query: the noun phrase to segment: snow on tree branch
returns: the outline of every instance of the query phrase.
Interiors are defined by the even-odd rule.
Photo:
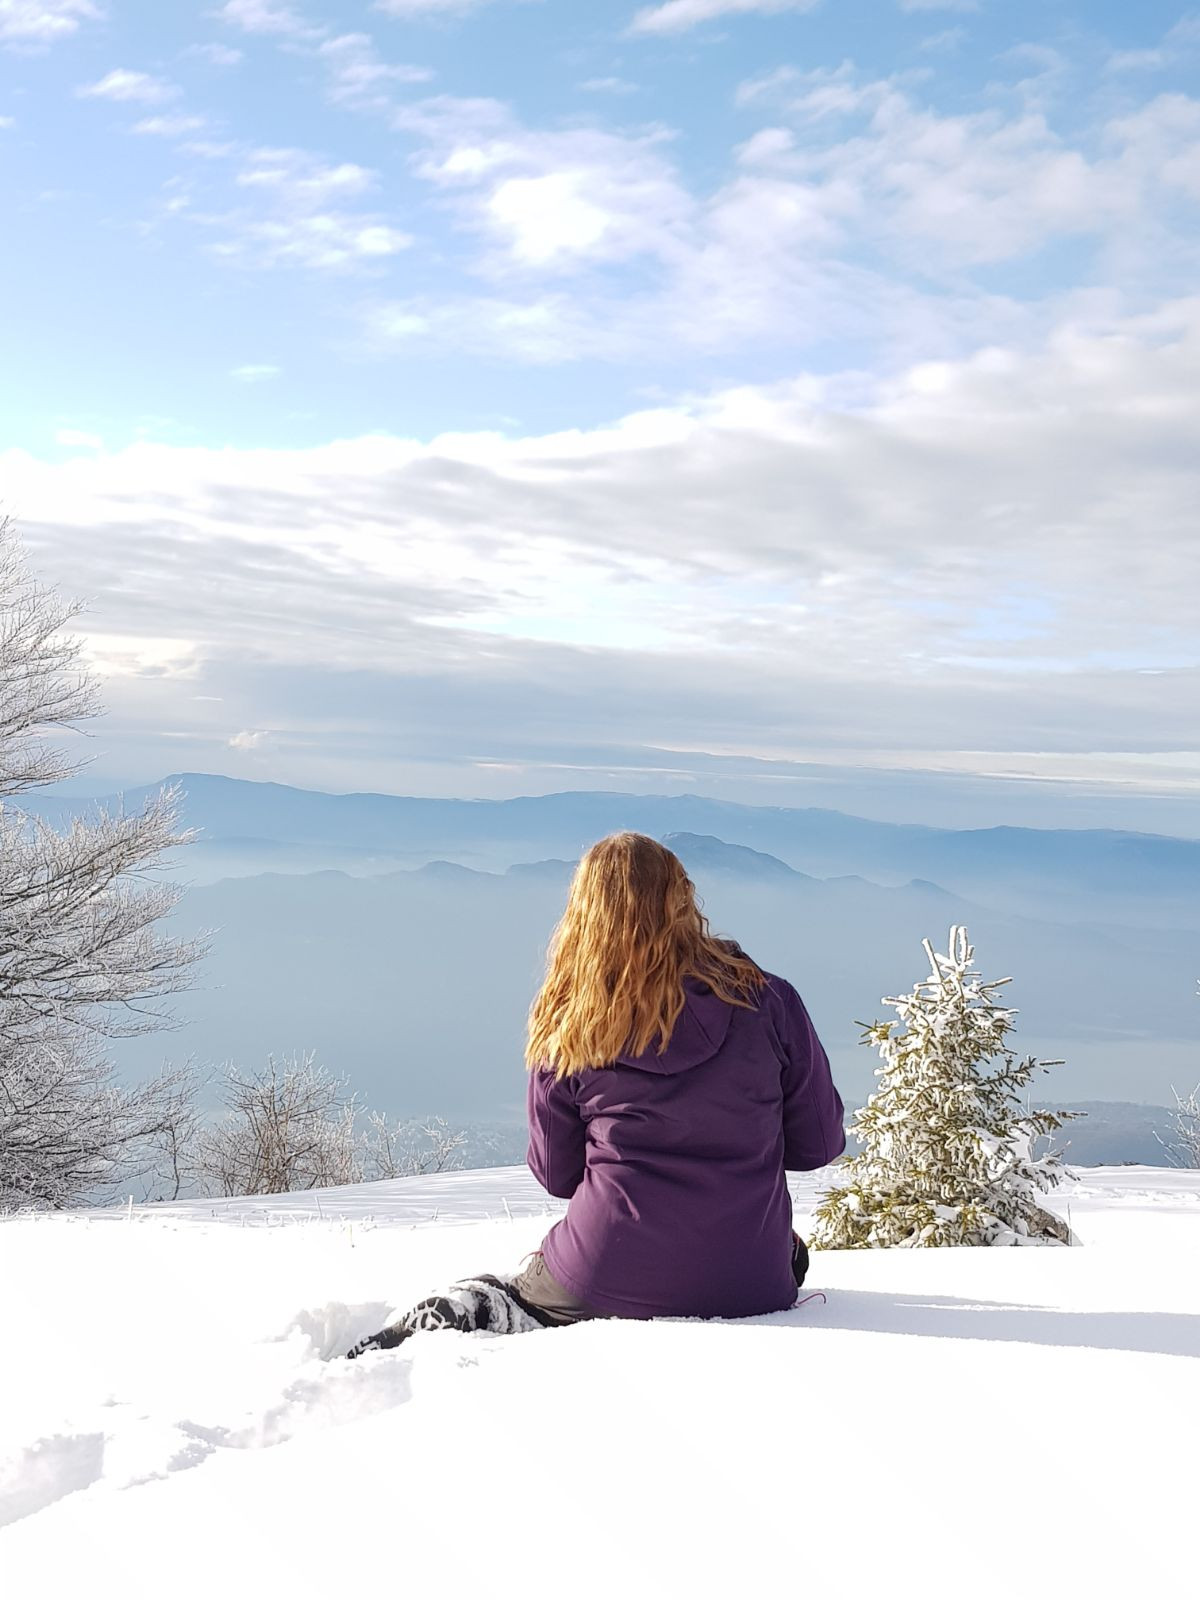
[[[860,1152],[838,1168],[842,1181],[827,1193],[815,1216],[812,1243],[819,1248],[1022,1244],[1071,1241],[1066,1225],[1036,1201],[1061,1179],[1060,1156],[1032,1157],[1033,1138],[1056,1131],[1071,1114],[1022,1110],[1021,1093],[1036,1073],[1062,1063],[1019,1059],[1008,1043],[1016,1012],[995,997],[1009,979],[984,981],[974,967],[974,952],[964,927],[952,927],[945,955],[922,941],[931,971],[908,994],[883,1000],[899,1018],[865,1026],[864,1040],[878,1049],[880,1087],[856,1115],[852,1130],[861,1144]]]

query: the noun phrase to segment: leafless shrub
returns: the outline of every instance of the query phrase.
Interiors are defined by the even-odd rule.
[[[369,1180],[413,1176],[456,1169],[462,1164],[462,1148],[467,1142],[465,1131],[451,1129],[443,1118],[391,1122],[382,1112],[367,1112],[361,1145],[363,1176]]]
[[[1176,1104],[1173,1110],[1173,1125],[1170,1138],[1165,1140],[1157,1135],[1172,1166],[1188,1169],[1200,1169],[1200,1084],[1185,1097],[1174,1089]]]
[[[309,1054],[282,1060],[270,1056],[267,1067],[246,1075],[238,1067],[228,1067],[222,1096],[226,1110],[223,1119],[199,1133],[195,1165],[209,1192],[227,1196],[273,1194],[354,1183],[362,1176],[355,1126],[356,1108],[353,1098],[347,1098],[345,1080],[330,1074]]]

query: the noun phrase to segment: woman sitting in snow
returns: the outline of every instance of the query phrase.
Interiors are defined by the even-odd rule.
[[[569,1200],[568,1210],[516,1278],[480,1275],[426,1301],[349,1352],[391,1348],[419,1329],[522,1331],[604,1317],[746,1317],[788,1309],[807,1268],[807,1249],[793,1230],[785,1170],[814,1170],[844,1151],[843,1110],[827,1058],[800,997],[789,983],[760,969],[735,943],[712,937],[681,861],[649,837],[626,831],[600,841],[581,860],[551,946],[546,979],[529,1013],[528,1057],[529,1168],[551,1194]]]

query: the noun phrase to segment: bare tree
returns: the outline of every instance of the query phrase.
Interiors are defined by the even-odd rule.
[[[269,1057],[266,1067],[249,1075],[232,1064],[225,1069],[222,1097],[225,1113],[216,1123],[198,1129],[177,1156],[175,1170],[185,1182],[194,1176],[206,1192],[226,1196],[267,1195],[450,1170],[460,1165],[466,1133],[449,1127],[442,1117],[393,1122],[380,1112],[361,1112],[354,1097],[347,1094],[346,1080],[323,1069],[311,1053],[285,1058]]]
[[[165,1144],[177,1145],[188,1118],[191,1088],[184,1073],[168,1071],[155,1080],[128,1088],[114,1082],[112,1068],[96,1055],[87,1036],[47,1034],[46,1038],[0,1054],[0,1210],[26,1206],[61,1208],[86,1196],[98,1201],[110,1197],[158,1166]]]
[[[1173,1110],[1173,1126],[1170,1139],[1164,1139],[1156,1133],[1157,1138],[1172,1166],[1189,1169],[1200,1169],[1200,1085],[1197,1085],[1186,1098],[1172,1086],[1176,1104]]]
[[[1186,1097],[1176,1090],[1172,1089],[1176,1102],[1173,1112],[1172,1138],[1165,1140],[1157,1135],[1172,1166],[1189,1169],[1200,1169],[1200,1084]]]
[[[352,1097],[347,1098],[345,1079],[330,1075],[310,1053],[281,1061],[271,1056],[266,1067],[248,1075],[231,1065],[227,1070],[223,1094],[226,1113],[218,1123],[200,1132],[195,1166],[211,1191],[227,1196],[273,1194],[353,1183],[362,1177],[355,1123],[357,1108]]]
[[[176,827],[177,792],[163,792],[137,813],[76,819],[61,833],[13,803],[16,796],[60,781],[78,766],[47,740],[48,729],[68,727],[97,710],[96,686],[80,663],[79,642],[62,631],[78,610],[29,576],[7,523],[0,523],[0,1204],[66,1205],[146,1169],[152,1144],[180,1108],[181,1081],[176,1074],[131,1089],[118,1086],[101,1041],[153,1031],[171,1020],[156,1002],[187,987],[205,941],[172,939],[156,927],[181,891],[145,877],[167,851],[192,837]]]
[[[60,751],[48,746],[43,733],[47,727],[66,726],[96,713],[98,698],[96,683],[79,666],[79,643],[61,631],[82,610],[78,604],[68,604],[36,582],[26,570],[8,518],[0,518],[0,800],[28,789],[56,782],[75,771],[75,764]]]
[[[174,1068],[167,1064],[163,1073],[175,1086],[172,1113],[151,1141],[148,1163],[143,1176],[144,1199],[155,1202],[169,1202],[181,1198],[187,1190],[202,1190],[202,1176],[196,1164],[205,1123],[200,1101],[213,1076],[211,1069],[201,1071],[191,1058],[180,1067]]]
[[[367,1112],[362,1137],[363,1176],[370,1180],[414,1176],[451,1170],[461,1166],[461,1151],[467,1140],[465,1131],[453,1129],[440,1116],[424,1120],[391,1122],[382,1112]]]

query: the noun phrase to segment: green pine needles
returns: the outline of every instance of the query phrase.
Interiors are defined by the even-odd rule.
[[[856,1114],[852,1129],[862,1148],[838,1169],[844,1180],[828,1192],[815,1214],[810,1242],[818,1248],[922,1247],[1072,1243],[1068,1226],[1038,1203],[1039,1195],[1057,1185],[1064,1173],[1057,1153],[1033,1159],[1033,1139],[1059,1129],[1072,1113],[1023,1110],[1022,1094],[1035,1074],[1060,1063],[1017,1058],[1007,1041],[1016,1012],[997,1003],[994,995],[1009,979],[984,982],[974,968],[974,952],[964,927],[952,927],[947,955],[923,941],[931,973],[908,994],[883,1000],[900,1019],[866,1026],[863,1041],[878,1048],[880,1087]]]

